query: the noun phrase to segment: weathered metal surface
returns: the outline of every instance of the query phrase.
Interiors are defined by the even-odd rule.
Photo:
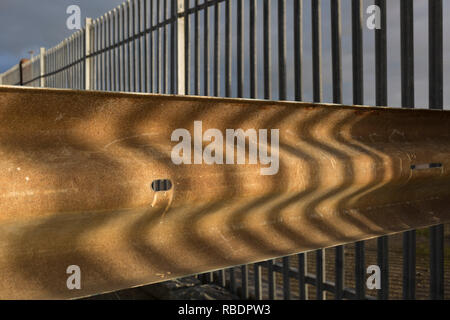
[[[376,108],[211,98],[0,87],[0,298],[73,298],[167,280],[172,278],[266,259],[450,221],[450,113],[445,111]],[[174,165],[171,160],[171,150],[177,143],[170,140],[175,129],[185,128],[192,133],[195,120],[203,121],[203,132],[208,129],[280,129],[279,172],[274,175],[260,175],[261,165]],[[66,269],[70,264],[81,267],[81,290],[68,290]],[[154,192],[150,185],[156,179],[170,179],[174,187],[168,192]]]

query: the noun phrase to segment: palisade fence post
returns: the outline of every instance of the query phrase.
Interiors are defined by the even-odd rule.
[[[40,63],[40,87],[45,87],[45,59],[46,51],[44,47],[40,47],[40,55],[39,59]]]
[[[34,65],[33,61],[34,57],[31,55],[29,62],[30,68],[30,80],[29,80],[25,83],[28,85],[32,87],[33,85],[32,86],[32,82],[31,80],[34,79],[34,72],[33,63]]]
[[[19,63],[19,85],[22,86],[23,86],[23,65],[24,59],[21,59]]]
[[[444,105],[443,100],[444,76],[443,72],[444,68],[443,25],[443,4],[442,0],[430,0],[428,4],[429,38],[429,109],[435,109],[442,110]],[[445,291],[444,285],[445,283],[444,279],[445,275],[444,270],[445,257],[444,252],[444,226],[443,224],[430,227],[430,298],[433,300],[443,300]]]
[[[85,21],[85,49],[84,66],[85,70],[84,75],[84,89],[86,90],[90,90],[91,88],[91,63],[92,59],[90,58],[91,50],[91,42],[90,37],[92,22],[92,18],[86,18]]]
[[[178,16],[177,21],[177,93],[181,95],[186,95],[185,84],[185,14],[186,16],[184,5],[185,0],[177,0],[177,12]]]

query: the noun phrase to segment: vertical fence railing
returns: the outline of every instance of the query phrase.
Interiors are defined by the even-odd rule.
[[[352,12],[352,58],[353,66],[352,64],[353,78],[353,104],[358,105],[363,105],[364,103],[363,58],[363,16],[362,12],[363,8],[362,0],[352,0],[351,8]],[[363,240],[355,243],[355,291],[357,299],[363,299],[365,296],[365,248]]]
[[[375,31],[375,100],[377,106],[388,106],[388,97],[387,82],[388,78],[387,73],[387,30],[389,26],[387,24],[386,0],[376,0],[375,4],[380,8],[381,15],[380,20],[381,28],[376,30]],[[378,299],[385,300],[389,298],[389,241],[387,236],[384,236],[377,239],[377,263],[381,271],[381,287],[378,293]]]
[[[402,97],[402,107],[407,108],[414,108],[414,47],[413,4],[413,0],[401,0],[401,15],[400,19],[401,31],[401,75]],[[416,262],[415,255],[415,249],[416,235],[414,230],[403,233],[403,299],[414,299],[415,295],[415,266]]]
[[[333,103],[340,104],[342,103],[342,66],[341,49],[341,37],[342,33],[341,26],[341,0],[330,0],[331,26],[331,36],[332,66],[333,88]],[[343,298],[343,292],[345,283],[344,260],[345,257],[344,252],[344,246],[337,246],[335,249],[335,299],[339,300]]]
[[[188,94],[304,101],[303,77],[307,76],[312,82],[311,94],[313,102],[323,102],[322,47],[323,3],[329,3],[318,0],[165,0],[130,0],[95,20],[87,19],[86,26],[50,50],[41,49],[38,55],[15,66],[0,76],[0,83],[41,87],[140,92]],[[365,293],[366,262],[365,242],[356,242],[354,249],[354,288],[349,288],[345,282],[346,258],[346,246],[334,247],[334,282],[326,280],[326,262],[325,249],[314,251],[315,261],[308,261],[308,253],[229,268],[198,276],[205,282],[213,282],[246,299],[311,298],[307,289],[314,287],[316,299],[325,299],[327,293],[333,294],[335,299],[373,299]],[[365,9],[363,0],[329,0],[332,103],[343,104],[342,3],[350,5],[353,103],[361,106],[364,102],[364,73],[363,34]],[[428,0],[429,72],[429,109],[443,109],[443,13],[442,0]],[[414,13],[413,0],[400,0],[401,91],[402,107],[414,108]],[[374,0],[380,11],[380,29],[375,30],[375,105],[388,106],[387,39],[387,0]],[[444,226],[430,227],[430,299],[444,299]],[[412,230],[403,234],[402,298],[409,299],[416,298],[416,232]],[[378,237],[376,260],[381,270],[381,289],[377,291],[378,299],[390,298],[389,265],[389,237]],[[306,54],[311,57],[311,74],[304,75],[304,62]],[[304,35],[310,31],[311,51],[304,51]],[[305,15],[305,5],[310,11],[310,17]],[[293,280],[299,283],[294,289]],[[315,265],[311,271],[307,265]]]
[[[322,103],[322,58],[321,15],[321,0],[316,1],[311,1],[311,6],[312,52],[312,70],[313,92],[313,102]],[[323,288],[323,284],[325,280],[325,272],[324,263],[326,263],[325,250],[321,249],[316,251],[316,281],[315,285],[316,293],[316,299],[321,300],[326,296]]]
[[[442,0],[429,1],[429,67],[429,109],[443,109],[443,18],[443,7]],[[430,269],[431,273],[430,294],[430,299],[444,299],[444,225],[439,225],[430,228]]]

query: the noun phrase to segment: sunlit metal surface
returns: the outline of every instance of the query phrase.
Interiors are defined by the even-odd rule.
[[[450,111],[358,107],[235,99],[229,99],[0,87],[0,298],[74,298],[161,281],[182,276],[355,241],[450,221]],[[170,141],[173,130],[184,128],[193,133],[194,121],[202,121],[204,129],[280,129],[279,172],[274,175],[260,175],[261,165],[210,165],[204,164],[176,165],[171,162],[171,150],[178,143]],[[78,265],[81,269],[81,290],[69,290],[66,285],[69,265]],[[158,186],[158,193],[152,187],[152,181],[168,181]]]

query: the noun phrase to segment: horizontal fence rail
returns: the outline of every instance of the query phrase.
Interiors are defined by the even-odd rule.
[[[23,61],[0,76],[0,84],[93,90],[200,95],[209,96],[343,103],[345,99],[356,105],[364,105],[367,92],[365,69],[367,64],[364,46],[368,43],[366,26],[368,4],[361,0],[134,0],[126,2],[96,20],[86,19],[86,26],[53,48],[41,52],[29,61]],[[306,299],[324,299],[329,292],[334,299],[391,298],[393,279],[390,257],[391,237],[384,236],[376,240],[376,264],[381,268],[381,289],[375,292],[366,293],[367,250],[365,241],[332,249],[333,281],[327,279],[330,250],[320,249],[313,254],[303,253],[278,260],[271,260],[251,265],[239,266],[198,276],[205,282],[214,282],[226,287],[243,298],[293,298]],[[376,106],[388,106],[388,34],[395,27],[388,24],[388,8],[399,8],[400,40],[401,107],[412,108],[416,105],[415,97],[414,16],[414,0],[406,0],[393,3],[383,0],[374,0],[379,9],[379,22],[382,28],[374,30],[374,88],[369,89],[373,91]],[[428,0],[428,43],[429,51],[428,108],[443,109],[443,0]],[[429,228],[429,298],[440,299],[446,298],[444,275],[444,225]],[[417,299],[417,232],[413,230],[402,235],[401,280],[401,297],[405,299]],[[350,249],[352,260],[352,289],[348,288],[348,263],[346,259]],[[349,80],[344,81],[346,69],[347,65],[351,71]],[[344,54],[352,56],[350,66],[344,58]],[[351,84],[351,91],[345,89]]]

